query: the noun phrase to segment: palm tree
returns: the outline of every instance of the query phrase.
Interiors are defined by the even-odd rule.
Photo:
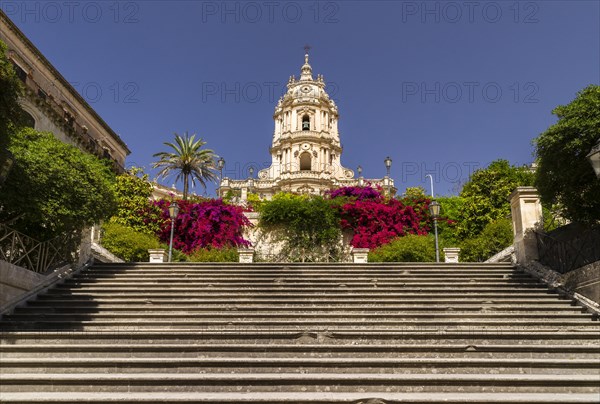
[[[164,144],[174,150],[155,154],[152,156],[160,159],[153,164],[153,168],[161,168],[157,176],[164,178],[174,173],[177,173],[175,181],[183,180],[184,187],[183,192],[183,199],[186,200],[189,192],[189,183],[191,179],[192,185],[196,186],[196,181],[205,189],[207,182],[217,180],[215,161],[216,156],[213,150],[201,148],[206,144],[200,137],[197,141],[195,133],[190,137],[186,131],[183,137],[175,133],[175,143],[165,142]]]

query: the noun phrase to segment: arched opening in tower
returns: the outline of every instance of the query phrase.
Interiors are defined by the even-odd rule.
[[[311,166],[311,157],[310,153],[306,152],[300,155],[300,170],[303,171],[311,171],[312,167]]]
[[[304,115],[302,119],[302,130],[305,131],[309,131],[310,129],[310,118],[308,115]]]

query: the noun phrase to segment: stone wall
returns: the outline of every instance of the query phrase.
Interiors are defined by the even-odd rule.
[[[46,276],[31,271],[0,260],[0,307],[26,293],[34,288],[45,280]]]

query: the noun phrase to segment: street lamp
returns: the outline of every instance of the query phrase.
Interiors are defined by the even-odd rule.
[[[439,263],[439,247],[438,238],[437,221],[440,216],[440,212],[441,208],[440,204],[436,201],[434,199],[429,206],[430,213],[434,221],[435,246],[436,256],[436,262]]]
[[[223,177],[223,169],[225,164],[225,160],[221,157],[220,157],[217,162],[217,168],[219,169],[220,175],[220,179],[218,196],[220,199],[221,195],[221,189]]]
[[[586,156],[590,162],[595,172],[597,177],[600,178],[600,139],[599,139],[595,146],[591,149],[590,153]]]
[[[386,174],[387,183],[388,195],[391,195],[391,190],[390,175],[390,171],[392,163],[392,159],[388,156],[384,159],[385,167],[386,165],[387,175]]]
[[[359,176],[358,180],[359,186],[363,187],[363,181],[362,172],[363,170],[361,165],[360,164],[357,168],[357,171]]]
[[[179,207],[176,202],[172,202],[174,203],[171,203],[168,209],[169,210],[169,214],[171,221],[171,225],[170,240],[169,247],[168,262],[171,262],[172,258],[172,254],[173,238],[174,234],[175,220],[179,212]]]
[[[249,192],[252,192],[254,185],[254,167],[250,166],[252,167],[249,167],[249,182],[248,180],[249,188]]]

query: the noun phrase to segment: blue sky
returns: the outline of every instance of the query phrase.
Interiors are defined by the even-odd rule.
[[[600,84],[600,1],[532,1],[250,1],[0,1],[0,6],[55,66],[71,82],[132,149],[128,164],[145,167],[151,174],[152,154],[164,149],[163,142],[171,140],[174,132],[198,133],[227,163],[224,174],[232,178],[246,178],[250,164],[260,168],[271,161],[268,152],[273,130],[272,113],[290,75],[299,75],[305,44],[310,44],[312,72],[324,75],[330,94],[339,105],[343,165],[353,169],[362,164],[366,178],[379,178],[385,174],[384,159],[388,154],[393,159],[392,174],[401,193],[408,186],[429,186],[424,175],[433,174],[436,194],[455,194],[472,170],[501,157],[519,165],[533,161],[532,140],[556,120],[550,113],[556,105],[569,103],[579,90],[590,84]]]

